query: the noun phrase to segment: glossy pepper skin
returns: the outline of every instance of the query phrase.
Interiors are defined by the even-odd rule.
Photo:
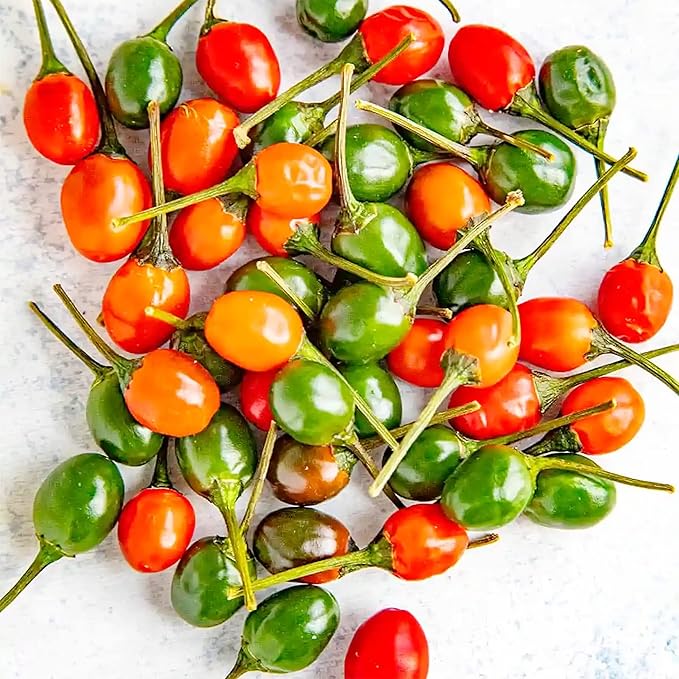
[[[273,493],[277,499],[288,504],[308,506],[318,504],[334,497],[348,485],[357,460],[349,450],[341,446],[329,445],[310,446],[301,443],[288,436],[282,436],[276,442],[267,475]]]
[[[270,390],[270,405],[276,421],[281,429],[298,441],[310,445],[325,445],[332,442],[338,436],[345,434],[353,422],[354,412],[354,398],[346,385],[331,369],[316,362],[301,359],[290,362],[278,372]]]
[[[257,269],[257,262],[263,261],[270,265],[284,280],[293,292],[305,302],[314,314],[319,314],[325,302],[327,294],[323,282],[312,270],[296,260],[280,257],[271,256],[250,261],[234,271],[226,281],[225,291],[248,290],[254,290],[271,293],[280,297],[290,303],[295,305],[276,284],[265,274]]]
[[[413,324],[407,335],[401,343],[387,355],[387,364],[392,374],[412,384],[427,388],[434,388],[440,385],[444,376],[441,360],[445,349],[445,337],[447,325],[444,321],[432,318],[419,317],[414,319]]]
[[[328,645],[339,625],[339,607],[334,597],[328,592],[313,585],[299,585],[282,590],[264,600],[257,609],[249,614],[244,624],[241,649],[235,666],[227,679],[235,679],[248,671],[261,671],[281,674],[299,671],[311,665]]]
[[[262,431],[268,431],[273,421],[273,416],[269,403],[269,391],[279,369],[274,369],[269,371],[259,372],[248,371],[244,373],[239,392],[240,407],[244,417]]]
[[[402,413],[402,399],[398,388],[392,376],[377,363],[369,363],[364,365],[350,366],[342,366],[340,370],[349,383],[366,401],[380,421],[384,424],[387,429],[393,429],[401,425]],[[375,431],[363,414],[356,410],[355,417],[355,429],[360,437],[367,437],[375,435]]]
[[[243,605],[243,598],[228,599],[224,594],[229,587],[237,587],[242,584],[227,538],[212,536],[198,540],[191,545],[180,561],[174,574],[171,587],[171,603],[177,614],[188,623],[197,627],[212,627],[224,623],[236,613]],[[249,561],[252,578],[256,576],[254,563]]]
[[[394,609],[385,609],[370,618],[359,627],[353,637],[346,654],[344,666],[344,679],[426,679],[429,671],[429,651],[427,639],[421,626],[412,614],[404,610]]]
[[[613,511],[616,503],[616,486],[611,481],[593,476],[566,470],[544,470],[537,475],[535,492],[523,514],[536,523],[550,528],[569,529],[579,529],[591,527],[599,523]],[[599,466],[588,457],[575,454],[560,454],[555,456],[560,459],[594,467]]]
[[[278,510],[266,515],[257,527],[254,537],[254,553],[258,561],[271,573],[276,573],[308,563],[344,554],[354,550],[355,546],[347,528],[338,520],[317,510],[305,507],[297,507]],[[340,573],[339,568],[300,579],[308,584],[322,584],[337,579]]]
[[[355,33],[361,23],[365,19],[368,9],[368,0],[352,0],[348,2],[341,0],[296,0],[296,13],[298,22],[303,29],[312,36],[325,43],[341,42]]]

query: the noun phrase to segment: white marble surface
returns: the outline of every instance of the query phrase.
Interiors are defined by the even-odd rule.
[[[616,512],[600,526],[587,532],[551,532],[522,520],[503,531],[499,545],[466,556],[452,573],[421,584],[405,584],[381,572],[366,572],[330,586],[342,605],[342,626],[327,653],[299,679],[340,679],[343,654],[357,624],[387,605],[408,608],[423,622],[431,645],[431,679],[664,679],[679,677],[679,542],[679,498],[621,488]],[[30,519],[33,494],[43,476],[59,461],[92,447],[82,419],[89,377],[39,326],[27,311],[26,300],[34,297],[75,334],[49,288],[58,279],[93,316],[113,266],[96,266],[78,257],[67,242],[58,211],[58,189],[67,171],[38,158],[25,139],[20,116],[23,94],[39,67],[36,33],[28,0],[0,0],[0,181],[3,203],[0,213],[0,430],[0,590],[6,589],[32,558],[36,547]],[[608,60],[618,85],[619,103],[609,131],[610,150],[621,155],[632,142],[640,150],[636,165],[651,172],[647,186],[623,176],[613,181],[611,190],[617,236],[614,250],[603,252],[598,205],[593,204],[534,273],[526,293],[564,293],[590,301],[603,271],[630,251],[648,225],[679,146],[676,121],[679,92],[676,66],[679,5],[665,0],[573,0],[565,4],[533,0],[457,1],[465,20],[502,25],[524,42],[539,62],[550,50],[572,43],[586,43]],[[0,619],[0,678],[5,679],[156,679],[220,679],[232,665],[244,613],[223,627],[205,631],[190,628],[175,617],[167,599],[171,572],[147,578],[126,568],[114,539],[110,538],[96,552],[51,567]],[[603,460],[613,470],[679,484],[676,426],[677,399],[636,370],[628,372],[649,406],[645,426],[631,446]],[[290,83],[337,50],[314,42],[296,28],[292,0],[223,0],[219,9],[234,19],[255,21],[270,35],[284,66],[285,83]],[[66,0],[66,4],[101,70],[116,43],[154,24],[172,2]],[[366,479],[357,472],[353,488],[323,508],[345,519],[361,544],[378,530],[389,506],[372,504],[362,491]],[[527,251],[550,229],[559,215],[513,216],[496,229],[496,240],[518,255]],[[196,7],[170,38],[185,64],[185,97],[205,94],[192,61],[201,10]],[[250,244],[221,270],[193,278],[196,309],[217,292],[230,269],[259,252]],[[679,282],[679,198],[668,212],[660,246],[666,268]],[[194,497],[199,516],[196,537],[221,530],[217,513]],[[679,311],[652,344],[676,341],[679,334]],[[581,153],[577,195],[591,183],[594,169]],[[136,493],[150,474],[145,471],[125,471],[128,494]],[[145,157],[144,135],[123,135],[135,158]],[[443,21],[449,33],[455,30],[435,0],[415,0]],[[50,14],[59,54],[74,65],[63,34]],[[412,415],[424,394],[408,393],[406,410]],[[679,357],[667,357],[661,364],[679,375]],[[369,95],[382,102],[387,90],[373,85]],[[276,503],[266,495],[259,512],[269,511]],[[501,117],[506,126],[526,126],[525,122]],[[313,93],[316,100],[336,86],[331,84]],[[389,4],[386,0],[371,0],[374,11]],[[568,8],[568,16],[555,16],[557,5]],[[447,76],[443,61],[435,73]]]

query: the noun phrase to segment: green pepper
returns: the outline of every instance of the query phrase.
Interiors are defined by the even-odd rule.
[[[168,113],[175,105],[181,92],[183,77],[181,63],[166,42],[167,36],[176,23],[198,0],[185,0],[147,34],[124,42],[113,51],[109,62],[105,80],[106,94],[110,109],[116,119],[125,126],[134,129],[143,129],[149,126],[147,107],[150,101],[154,100],[158,102],[161,115]]]
[[[297,0],[296,5],[297,20],[302,28],[308,33],[319,40],[326,43],[340,42],[354,34],[367,14],[368,8],[368,0]]]
[[[171,339],[171,347],[188,354],[201,364],[213,377],[222,392],[228,391],[240,383],[243,374],[243,370],[221,357],[207,342],[203,329],[207,313],[196,313],[185,321],[176,318],[174,322],[177,328]]]
[[[536,489],[532,499],[524,511],[525,515],[537,524],[553,528],[572,529],[586,528],[596,525],[610,514],[615,506],[617,494],[615,485],[610,481],[594,476],[563,470],[546,470],[537,475]],[[598,468],[600,467],[588,456],[574,454],[561,454],[553,456],[560,459]]]
[[[275,419],[280,428],[298,441],[310,445],[325,445],[350,434],[353,421],[355,402],[350,390],[334,371],[324,365],[309,360],[301,359],[290,362],[279,371],[273,382],[270,393],[270,405]]]
[[[364,399],[387,429],[392,429],[401,425],[402,411],[402,401],[400,392],[392,375],[377,363],[369,363],[364,365],[342,366],[340,370],[349,383]],[[376,435],[375,429],[357,409],[355,415],[355,428],[360,438]]]
[[[301,263],[291,259],[271,256],[253,260],[245,264],[231,274],[226,283],[226,291],[245,290],[252,290],[268,292],[279,296],[294,305],[293,301],[265,274],[257,269],[257,263],[261,261],[268,263],[284,280],[287,285],[303,300],[314,315],[318,315],[326,301],[326,289],[320,278],[312,271]]]
[[[303,507],[278,509],[264,517],[256,529],[254,537],[254,552],[257,559],[270,573],[275,573],[323,559],[345,554],[356,549],[348,530],[342,523],[333,517],[311,508]],[[338,573],[330,572],[307,582],[311,584],[319,584],[336,578]]]
[[[118,374],[114,368],[102,365],[76,344],[43,312],[37,304],[30,302],[29,307],[51,333],[94,374],[95,379],[90,388],[86,406],[86,419],[89,430],[95,442],[109,458],[121,464],[132,466],[143,466],[157,455],[163,443],[164,437],[139,424],[131,415],[125,403],[121,389]]]
[[[223,403],[206,429],[199,434],[178,439],[176,446],[177,457],[183,476],[194,491],[207,499],[219,509],[225,520],[228,536],[232,546],[237,567],[244,585],[246,606],[253,606],[254,596],[247,588],[250,582],[247,547],[236,516],[235,508],[236,502],[253,478],[257,463],[257,453],[254,437],[246,421],[235,407]]]
[[[243,631],[241,647],[235,666],[226,679],[236,679],[246,673],[259,671],[279,674],[301,671],[317,660],[332,638],[339,624],[339,606],[332,595],[319,587],[311,585],[299,585],[282,590],[265,599],[246,619]]]
[[[188,623],[197,627],[211,627],[222,624],[233,616],[244,604],[243,598],[228,599],[225,594],[229,587],[240,587],[242,583],[229,542],[226,538],[211,536],[199,540],[190,546],[178,564],[171,584],[171,603],[178,615]],[[254,578],[256,574],[254,563],[250,560],[250,574]]]
[[[46,478],[37,491],[33,506],[33,521],[40,548],[35,560],[11,590],[0,601],[0,612],[6,608],[46,567],[64,557],[71,557],[92,550],[106,538],[115,525],[121,510],[124,497],[124,482],[115,464],[102,455],[94,453],[84,453],[71,458],[58,465]]]
[[[616,105],[616,90],[612,74],[604,61],[587,47],[575,45],[556,50],[547,57],[541,67],[538,80],[540,95],[548,110],[557,120],[575,131],[603,151],[610,117]],[[606,229],[605,240],[605,247],[612,247],[612,231],[608,193],[608,189],[603,189],[600,194],[601,205]],[[602,160],[594,158],[598,177],[605,171],[606,167]]]

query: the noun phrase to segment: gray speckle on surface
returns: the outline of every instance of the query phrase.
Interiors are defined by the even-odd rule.
[[[366,572],[330,586],[342,605],[342,622],[335,641],[317,664],[296,678],[342,679],[342,659],[355,627],[382,607],[407,607],[421,620],[431,643],[431,679],[676,679],[679,675],[678,500],[671,496],[620,487],[617,510],[602,526],[580,533],[549,532],[523,520],[503,531],[501,543],[466,556],[451,574],[410,585],[381,572]],[[31,560],[37,547],[30,522],[32,497],[40,481],[59,460],[92,447],[82,419],[90,376],[30,317],[25,301],[36,298],[79,342],[82,338],[51,292],[50,285],[59,280],[91,318],[96,316],[104,286],[116,265],[97,266],[76,256],[66,238],[59,214],[59,189],[67,170],[40,159],[26,141],[21,122],[22,95],[39,68],[37,35],[28,1],[1,0],[0,11],[0,184],[2,191],[0,266],[0,395],[3,444],[0,450],[0,590],[7,588]],[[538,63],[553,49],[576,42],[589,45],[607,59],[618,85],[618,109],[609,130],[609,150],[619,156],[632,144],[640,151],[635,164],[651,173],[648,185],[620,176],[610,185],[617,244],[608,253],[601,250],[602,227],[596,202],[589,207],[532,275],[525,295],[564,293],[591,302],[602,272],[632,249],[649,223],[679,147],[675,112],[679,103],[676,69],[676,37],[679,33],[679,5],[661,0],[614,2],[571,1],[567,6],[535,0],[479,2],[456,0],[466,21],[501,25],[526,44]],[[52,566],[0,619],[3,679],[120,679],[220,679],[233,663],[244,613],[220,629],[194,630],[175,617],[167,599],[171,572],[147,578],[126,568],[113,536],[96,552]],[[647,478],[679,483],[675,430],[677,402],[666,389],[634,370],[627,372],[648,403],[646,424],[633,444],[602,461],[611,469]],[[339,51],[337,46],[318,44],[295,27],[293,0],[234,0],[217,3],[220,12],[231,19],[255,22],[270,35],[283,63],[285,86]],[[173,2],[67,0],[67,6],[101,74],[115,44],[154,25]],[[366,476],[358,471],[350,489],[323,508],[345,520],[361,545],[372,537],[389,511],[387,502],[372,503],[364,493]],[[560,214],[538,216],[512,215],[494,229],[494,239],[517,256],[529,251],[553,227]],[[169,40],[185,64],[185,98],[208,94],[197,77],[193,61],[201,8],[195,7]],[[260,252],[252,242],[219,270],[193,278],[196,310],[219,292],[229,271]],[[669,209],[660,242],[663,264],[679,282],[679,201]],[[221,531],[218,513],[194,495],[198,516],[197,537]],[[77,72],[81,72],[50,7],[46,8],[59,55]],[[124,132],[122,136],[131,156],[145,163],[146,134]],[[579,152],[580,171],[575,198],[593,181],[592,161]],[[129,495],[146,483],[151,470],[124,470]],[[676,312],[653,346],[674,342],[679,336],[679,316]],[[442,7],[432,0],[413,0],[442,21],[450,35],[454,29]],[[426,394],[406,387],[406,418],[414,414]],[[510,130],[534,124],[500,115],[488,118]],[[383,103],[391,89],[372,84],[361,94]],[[321,99],[337,87],[336,81],[317,88],[309,98]],[[661,364],[679,375],[679,357],[666,357]],[[267,491],[259,515],[277,506]],[[446,78],[448,69],[443,59],[434,74]],[[388,0],[371,0],[372,11],[388,5]]]

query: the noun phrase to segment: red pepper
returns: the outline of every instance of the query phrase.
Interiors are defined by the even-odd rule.
[[[269,394],[273,381],[278,373],[278,369],[261,372],[246,371],[240,385],[240,405],[244,417],[262,431],[268,431],[273,421],[273,415],[269,403]]]

